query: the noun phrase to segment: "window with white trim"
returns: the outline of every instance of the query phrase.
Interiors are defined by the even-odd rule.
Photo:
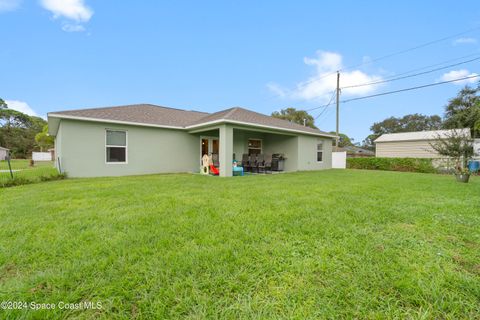
[[[110,130],[106,129],[106,163],[127,163],[127,132],[120,130]]]
[[[256,154],[261,154],[262,152],[262,140],[260,139],[248,139],[248,153],[249,155]]]
[[[319,141],[318,140],[316,147],[317,162],[323,162],[323,142]]]

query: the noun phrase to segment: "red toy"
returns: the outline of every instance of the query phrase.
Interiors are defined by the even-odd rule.
[[[210,173],[212,173],[214,175],[219,175],[219,170],[212,164],[210,164]]]

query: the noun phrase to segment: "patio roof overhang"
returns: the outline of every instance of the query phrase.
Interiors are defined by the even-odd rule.
[[[233,120],[227,119],[221,119],[205,123],[185,127],[189,133],[195,133],[212,130],[218,129],[220,125],[227,124],[233,125],[233,129],[239,129],[270,133],[276,134],[293,135],[303,134],[329,138],[334,139],[338,137],[332,134],[320,133],[322,132],[317,133],[306,131],[284,128],[252,123]]]

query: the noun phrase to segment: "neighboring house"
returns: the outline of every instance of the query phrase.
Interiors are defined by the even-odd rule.
[[[241,108],[233,108],[210,114],[201,112],[176,109],[147,104],[55,112],[48,113],[49,134],[55,136],[56,163],[58,167],[72,177],[114,176],[177,172],[199,172],[202,154],[218,154],[221,176],[232,176],[232,160],[242,160],[242,154],[260,153],[269,154],[279,153],[285,156],[285,171],[331,169],[332,141],[336,136],[311,128],[292,123]]]
[[[431,146],[434,141],[440,137],[448,137],[452,130],[437,130],[433,131],[428,131],[410,132],[387,134],[382,135],[374,141],[376,148],[376,157],[391,157],[426,158],[440,158],[441,156],[436,153]],[[456,130],[460,130],[461,134],[464,134],[470,138],[470,129],[466,128],[467,129],[453,129]]]
[[[8,156],[9,149],[1,147],[0,148],[0,161],[2,160],[6,160],[7,154]]]
[[[375,152],[370,150],[355,146],[347,146],[339,148],[338,147],[338,151],[345,151],[347,155],[348,158],[355,157],[373,157],[375,156]]]

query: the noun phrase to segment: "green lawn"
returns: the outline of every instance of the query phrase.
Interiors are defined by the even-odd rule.
[[[32,182],[37,182],[41,181],[42,177],[54,177],[59,175],[58,170],[54,166],[54,161],[35,161],[34,166],[30,166],[30,160],[26,159],[10,159],[10,164],[14,178],[28,180]],[[0,187],[9,182],[12,179],[9,168],[7,161],[2,160],[0,163]]]
[[[480,318],[480,177],[474,177],[469,184],[457,183],[452,176],[378,171],[332,170],[328,171],[227,178],[207,177],[199,175],[157,175],[119,178],[73,179],[0,189],[0,300],[46,303],[93,301],[102,303],[102,310],[0,311],[0,318],[25,316],[29,318],[61,317],[92,318],[189,318],[252,319],[358,318],[467,319]]]

